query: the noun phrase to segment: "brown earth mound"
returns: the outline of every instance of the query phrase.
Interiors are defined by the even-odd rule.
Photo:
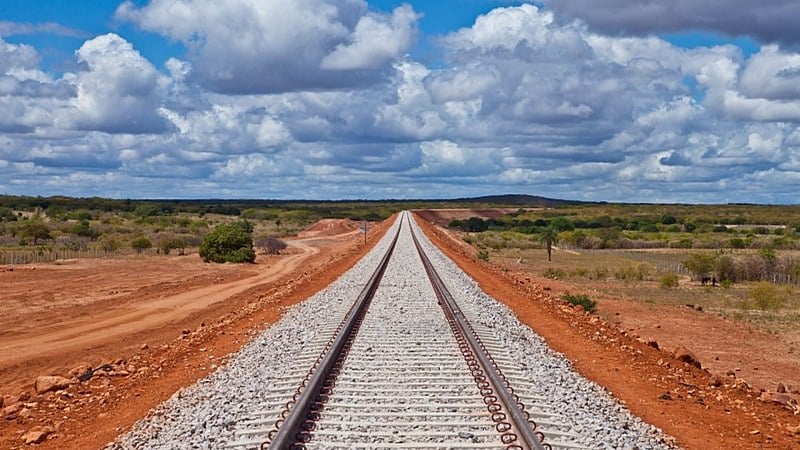
[[[361,224],[348,219],[322,219],[304,230],[298,233],[298,238],[326,237],[340,235],[357,231],[361,225]]]

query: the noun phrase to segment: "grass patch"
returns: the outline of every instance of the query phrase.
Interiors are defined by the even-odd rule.
[[[542,276],[546,278],[555,279],[565,278],[566,274],[564,270],[556,268],[547,268],[542,272]]]

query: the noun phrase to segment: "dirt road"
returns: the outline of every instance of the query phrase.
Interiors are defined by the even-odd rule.
[[[23,333],[14,333],[14,326],[7,323],[4,330],[6,335],[0,344],[0,373],[9,367],[24,365],[26,361],[44,358],[55,358],[85,349],[98,347],[115,340],[122,341],[128,336],[172,323],[176,323],[198,311],[204,310],[241,292],[290,273],[313,255],[319,253],[320,249],[302,240],[287,241],[290,249],[289,254],[272,260],[270,264],[263,261],[252,268],[242,267],[242,278],[190,288],[181,292],[164,291],[142,296],[134,294],[127,299],[121,299],[115,304],[65,320],[54,320]],[[13,278],[7,281],[12,290],[18,285],[13,279],[15,272],[5,272],[5,278]],[[107,305],[108,299],[100,297],[93,303]],[[165,269],[156,264],[150,267],[159,271]],[[173,261],[181,263],[187,258],[169,259]],[[40,275],[49,268],[39,268]],[[47,289],[44,284],[40,284],[40,289]],[[65,294],[61,285],[59,294]],[[55,319],[56,315],[48,315]],[[98,265],[95,269],[102,270]]]

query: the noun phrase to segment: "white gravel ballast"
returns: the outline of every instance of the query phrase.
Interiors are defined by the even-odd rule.
[[[308,448],[318,449],[383,448],[503,448],[448,327],[410,237],[410,223],[437,271],[530,413],[553,448],[624,449],[670,449],[668,436],[634,416],[602,388],[578,375],[564,357],[552,351],[530,328],[521,324],[510,310],[481,291],[476,283],[432,245],[404,213],[375,248],[351,269],[323,291],[288,310],[283,318],[249,343],[212,374],[172,396],[106,449],[256,449],[266,438],[273,425],[385,253],[402,220],[397,245],[362,326]]]

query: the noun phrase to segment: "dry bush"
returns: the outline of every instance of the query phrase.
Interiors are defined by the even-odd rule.
[[[747,293],[748,297],[757,308],[765,311],[769,310],[774,311],[778,310],[785,303],[789,293],[786,288],[782,288],[770,282],[758,282],[749,289]]]
[[[677,274],[670,272],[671,273],[666,273],[662,275],[659,279],[659,284],[661,288],[666,289],[670,289],[675,288],[679,286],[679,277]]]

